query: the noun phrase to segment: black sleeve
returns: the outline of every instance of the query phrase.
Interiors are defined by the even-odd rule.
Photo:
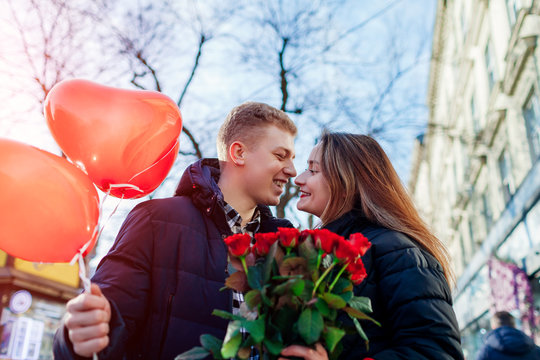
[[[147,209],[145,203],[141,203],[132,210],[124,222],[114,243],[108,254],[101,261],[91,282],[97,283],[111,304],[110,341],[109,346],[99,353],[99,360],[123,358],[127,343],[137,330],[137,325],[143,323],[149,297],[150,285],[150,271],[153,249],[154,239],[151,221],[151,215]],[[85,359],[74,354],[72,345],[62,324],[55,335],[54,344],[55,359]]]
[[[379,274],[379,286],[381,297],[388,320],[386,324],[391,335],[391,347],[373,355],[376,360],[405,359],[414,359],[419,360],[426,359],[463,359],[460,342],[459,329],[452,306],[450,291],[441,268],[433,257],[411,244],[411,246],[398,247],[382,253],[373,260]],[[405,236],[395,232],[391,232],[384,235],[384,244],[401,243],[408,243],[395,238]]]

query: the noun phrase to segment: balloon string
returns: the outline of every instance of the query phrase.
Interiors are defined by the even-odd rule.
[[[111,212],[101,227],[101,228],[98,233],[97,238],[98,240],[106,226],[112,217],[116,212],[120,204],[124,198],[124,194],[123,193],[121,198],[120,198],[112,212]],[[104,197],[103,203],[110,192],[110,188],[106,193],[106,197]],[[100,213],[101,215],[101,211],[100,209]]]
[[[178,140],[177,140],[165,155],[164,155],[159,159],[157,160],[151,165],[145,169],[136,174],[129,179],[128,182],[132,181],[132,180],[141,174],[147,171],[153,167],[170,154],[176,146],[178,142]]]
[[[132,184],[126,183],[124,184],[109,184],[108,194],[112,188],[130,188],[137,191],[141,192],[145,192],[137,186]],[[131,181],[131,180],[132,179],[128,180]]]
[[[99,226],[102,220],[103,211],[103,207],[106,200],[110,193],[110,188],[105,194],[102,201],[100,203],[98,212],[99,216],[97,224],[95,226],[91,237],[90,240],[81,247],[70,261],[70,265],[74,265],[74,264],[77,260],[80,255],[81,257],[84,252],[90,245],[93,239],[98,239],[102,231]]]

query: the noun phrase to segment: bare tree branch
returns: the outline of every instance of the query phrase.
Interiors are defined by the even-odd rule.
[[[198,48],[193,67],[192,68],[190,75],[187,81],[177,102],[177,104],[180,108],[180,106],[189,87],[194,77],[196,71],[199,65],[199,63],[202,53],[202,48],[207,39],[203,32],[202,34],[201,32],[200,36]],[[194,138],[192,141],[195,146]]]

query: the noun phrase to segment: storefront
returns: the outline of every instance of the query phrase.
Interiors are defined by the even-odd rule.
[[[466,358],[474,359],[478,350],[482,346],[485,335],[491,330],[489,323],[490,316],[494,311],[505,310],[513,314],[516,319],[517,327],[532,337],[540,345],[540,201],[538,201],[527,211],[517,224],[494,251],[459,294],[454,298],[454,306],[460,327],[463,347]]]
[[[27,360],[42,359],[53,359],[52,350],[52,343],[54,334],[59,325],[65,310],[65,302],[77,294],[79,290],[78,266],[66,264],[35,264],[10,257],[0,251],[0,298],[1,304],[0,327],[0,359],[23,359]]]

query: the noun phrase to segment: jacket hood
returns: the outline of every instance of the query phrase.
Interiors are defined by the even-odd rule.
[[[531,338],[522,332],[514,328],[506,326],[504,326],[494,330],[487,335],[486,340],[486,344],[502,353],[515,355],[526,354],[532,351],[535,345]]]
[[[220,174],[220,169],[219,160],[215,158],[204,158],[192,164],[187,168],[182,176],[174,196],[187,196],[191,198],[195,206],[205,211],[210,214],[214,214],[224,200],[223,195],[218,185]],[[268,206],[262,205],[256,206],[259,210],[262,218],[272,218],[273,216]]]
[[[182,176],[174,196],[186,196],[191,197],[194,204],[201,209],[213,209],[219,200],[223,200],[223,196],[217,184],[219,180],[220,172],[219,159],[201,159],[191,165],[187,168]]]

